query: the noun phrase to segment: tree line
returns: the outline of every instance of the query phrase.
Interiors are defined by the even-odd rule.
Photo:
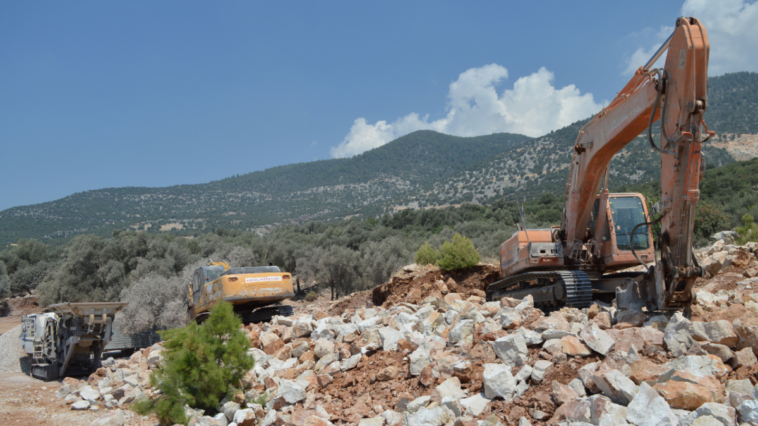
[[[335,298],[384,283],[402,266],[413,262],[415,254],[424,243],[437,251],[457,233],[470,239],[483,260],[497,264],[499,245],[512,235],[520,221],[515,202],[500,200],[486,206],[466,204],[456,207],[402,210],[376,218],[343,220],[338,222],[310,222],[300,225],[281,226],[266,234],[220,228],[193,238],[167,233],[158,234],[134,231],[116,231],[109,237],[81,234],[62,246],[50,246],[36,240],[24,239],[0,252],[0,297],[36,292],[42,306],[62,302],[127,300],[135,302],[125,311],[141,308],[133,316],[147,319],[133,322],[136,328],[162,327],[170,328],[184,320],[186,286],[192,271],[209,260],[225,260],[234,266],[253,266],[273,264],[295,275],[298,291],[317,282],[329,288],[331,296]],[[739,226],[745,213],[758,218],[758,158],[707,171],[701,185],[702,195],[697,214],[695,229],[698,244],[703,245],[714,232]],[[546,227],[560,223],[563,199],[547,191],[537,199],[526,201],[527,227]],[[657,181],[643,184],[619,186],[611,190],[643,192],[650,204],[657,202],[661,186]]]

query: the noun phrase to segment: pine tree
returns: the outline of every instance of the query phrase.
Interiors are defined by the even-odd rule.
[[[197,408],[214,410],[222,398],[227,395],[232,388],[239,386],[242,378],[254,365],[254,359],[246,353],[250,346],[247,336],[240,330],[241,320],[234,314],[232,305],[220,300],[212,309],[209,318],[201,325],[193,323],[181,328],[163,332],[165,355],[165,362],[151,374],[151,386],[162,391],[157,399],[137,401],[134,405],[134,410],[140,414],[156,413],[162,424],[188,423],[184,412],[184,404]]]

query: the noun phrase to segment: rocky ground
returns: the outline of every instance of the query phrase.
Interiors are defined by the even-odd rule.
[[[697,301],[690,321],[678,313],[670,316],[620,312],[613,306],[597,302],[588,309],[567,308],[546,314],[534,307],[531,299],[485,302],[483,289],[498,276],[496,268],[485,264],[456,275],[413,265],[381,287],[330,303],[302,305],[293,317],[275,317],[271,322],[246,326],[257,365],[245,376],[246,387],[222,403],[216,413],[193,412],[191,425],[362,425],[454,425],[458,426],[535,425],[758,425],[758,265],[756,244],[740,247],[718,242],[697,254],[709,274],[696,284]],[[136,417],[127,410],[134,399],[154,396],[149,384],[149,372],[162,362],[160,343],[124,359],[109,359],[87,380],[66,379],[39,398],[82,411],[82,424],[155,424],[154,420]]]

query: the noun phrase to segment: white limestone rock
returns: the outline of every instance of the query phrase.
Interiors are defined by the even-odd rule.
[[[552,367],[553,363],[549,361],[543,360],[539,360],[535,362],[531,376],[532,381],[536,383],[541,383],[548,369]]]
[[[657,391],[647,384],[643,382],[640,387],[638,392],[627,408],[627,421],[638,426],[676,426],[678,423],[678,418],[673,412],[664,398],[659,395]]]
[[[491,401],[491,399],[487,398],[482,392],[471,397],[462,399],[459,402],[462,407],[466,410],[466,414],[476,417],[484,411],[484,410]]]
[[[436,387],[436,389],[442,399],[447,398],[451,398],[455,400],[458,400],[467,396],[465,392],[461,388],[461,384],[460,380],[456,377],[452,377],[444,381],[443,383]]]
[[[521,366],[526,362],[528,351],[524,337],[521,334],[515,333],[496,340],[493,344],[493,350],[501,361],[510,367]]]
[[[397,330],[387,327],[383,327],[378,330],[380,336],[384,351],[396,351],[398,348],[398,341],[404,338],[404,334]]]
[[[589,348],[605,356],[609,353],[616,343],[607,333],[601,330],[594,322],[589,324],[581,331],[580,336]]]
[[[511,368],[503,364],[496,364],[486,363],[484,367],[483,377],[484,391],[486,397],[492,399],[499,397],[508,400],[512,399],[516,391],[517,381],[511,374]],[[522,370],[527,367],[525,366]]]

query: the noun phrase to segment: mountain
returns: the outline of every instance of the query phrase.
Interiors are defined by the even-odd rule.
[[[472,166],[496,154],[520,144],[530,138],[522,135],[499,134],[470,138],[455,137],[430,131],[417,131],[378,148],[348,159],[337,159],[287,165],[200,185],[182,185],[163,188],[130,187],[105,189],[82,192],[51,202],[13,208],[0,212],[0,246],[14,243],[21,238],[34,238],[53,242],[83,233],[107,235],[118,229],[146,229],[150,231],[174,231],[186,236],[218,228],[251,229],[271,224],[300,222],[315,218],[328,219],[357,214],[379,214],[378,205],[388,203],[422,187]]]
[[[470,138],[455,137],[430,131],[417,131],[356,157],[287,165],[200,185],[184,185],[162,188],[111,188],[78,193],[52,202],[13,208],[0,212],[0,247],[23,238],[34,238],[53,243],[61,242],[82,232],[106,236],[119,229],[142,229],[151,232],[171,232],[189,236],[218,228],[266,230],[283,223],[300,223],[311,219],[330,220],[356,216],[375,216],[405,208],[428,208],[466,203],[486,204],[498,199],[535,198],[546,192],[563,196],[573,144],[580,129],[589,120],[584,120],[537,138],[511,134],[499,134]],[[707,166],[712,167],[758,157],[758,74],[743,72],[710,78],[709,104],[705,119],[711,128],[719,134],[703,147]],[[650,149],[646,137],[640,136],[614,157],[611,166],[611,188],[624,184],[649,182],[660,178],[659,156]]]
[[[573,146],[580,130],[590,119],[587,119],[534,139],[496,155],[468,169],[438,181],[432,187],[412,198],[404,200],[403,206],[413,208],[434,205],[448,205],[466,202],[487,204],[497,199],[532,199],[546,192],[562,196],[565,191]],[[743,161],[758,157],[758,73],[742,72],[709,78],[709,106],[704,118],[710,130],[715,130],[718,135],[702,146],[707,167],[717,167],[737,161]],[[611,189],[626,184],[641,183],[660,179],[660,155],[651,150],[645,132],[630,143],[614,157],[611,163],[609,185]],[[659,127],[654,123],[654,138],[659,146],[660,134]]]

